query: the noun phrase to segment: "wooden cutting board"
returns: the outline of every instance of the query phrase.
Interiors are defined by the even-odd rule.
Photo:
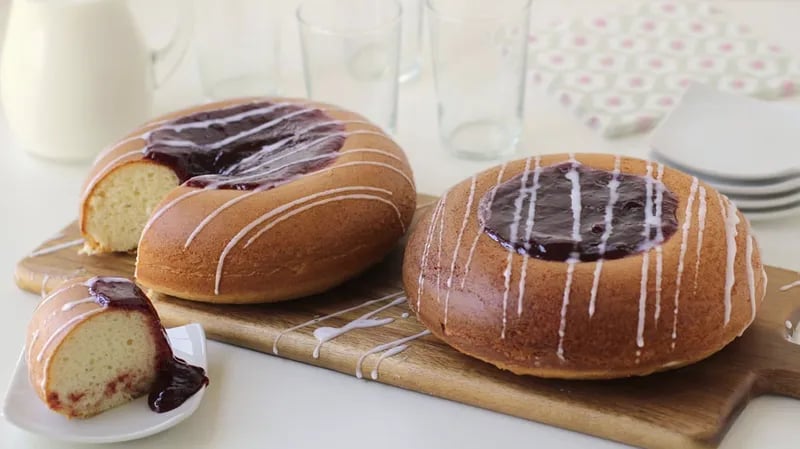
[[[762,311],[750,329],[721,352],[704,361],[679,370],[638,378],[610,381],[559,381],[517,376],[458,353],[431,335],[408,312],[407,303],[395,299],[402,294],[400,278],[402,243],[386,260],[357,279],[326,294],[281,304],[236,306],[213,305],[190,302],[155,294],[154,303],[167,327],[196,322],[203,324],[210,338],[271,354],[275,348],[279,356],[354,375],[360,363],[365,378],[370,380],[373,370],[379,382],[646,448],[715,448],[734,419],[751,398],[764,394],[778,394],[800,399],[800,346],[790,342],[786,323],[800,323],[800,288],[780,292],[779,287],[799,279],[796,273],[771,267],[767,269],[770,281]],[[58,236],[48,241],[17,265],[16,280],[20,287],[38,294],[51,290],[64,280],[77,275],[111,275],[132,276],[135,256],[125,254],[86,256],[77,254],[80,235],[75,224],[70,225]],[[312,332],[321,326],[340,327],[363,315],[383,307],[373,318],[393,318],[384,326],[354,330],[320,346],[318,359],[312,356],[318,342]],[[433,197],[420,196],[418,215],[432,203]]]

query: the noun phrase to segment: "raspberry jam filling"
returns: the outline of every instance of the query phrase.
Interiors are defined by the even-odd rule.
[[[676,232],[678,225],[676,216],[677,198],[664,184],[651,176],[640,176],[590,168],[575,162],[567,162],[529,171],[512,178],[486,193],[479,206],[479,221],[488,235],[505,247],[520,254],[550,261],[616,259],[646,251],[664,242]]]
[[[320,109],[297,104],[258,102],[196,113],[157,126],[147,136],[147,145],[144,151],[145,157],[174,169],[181,182],[193,187],[246,190],[272,188],[304,174],[324,168],[335,159],[345,140],[344,127],[341,122],[333,119]]]

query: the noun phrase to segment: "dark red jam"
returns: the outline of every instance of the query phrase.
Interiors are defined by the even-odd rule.
[[[112,307],[133,310],[142,310],[152,314],[155,319],[154,324],[151,330],[158,343],[158,373],[156,381],[149,392],[148,401],[151,410],[161,413],[169,411],[179,406],[203,387],[208,385],[208,379],[203,368],[189,365],[183,360],[175,357],[167,340],[166,333],[151,302],[136,284],[126,278],[96,277],[88,282],[88,288],[90,293],[95,299],[97,303],[105,307]]]
[[[334,160],[345,140],[343,125],[318,109],[295,104],[258,102],[192,114],[158,126],[148,136],[145,157],[171,167],[182,182],[189,186],[245,190],[271,188],[289,181],[303,174],[324,168]]]
[[[677,198],[658,180],[635,175],[623,174],[590,168],[577,163],[569,162],[542,168],[538,173],[532,169],[523,183],[524,174],[514,177],[485,194],[480,204],[479,219],[488,235],[505,247],[516,252],[545,260],[564,261],[573,258],[583,261],[595,261],[599,259],[616,259],[644,251],[664,242],[676,232],[678,225],[676,216]],[[579,189],[580,197],[578,239],[575,233],[575,212],[578,208],[572,197]],[[612,185],[616,185],[610,217],[611,229],[607,232],[607,207],[611,203]]]

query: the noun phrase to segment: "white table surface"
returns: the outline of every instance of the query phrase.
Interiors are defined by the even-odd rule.
[[[392,448],[475,448],[500,447],[617,448],[619,444],[443,400],[215,342],[208,343],[211,384],[199,412],[175,428],[147,439],[114,445],[121,448],[303,448],[322,447],[326,449],[371,447]],[[7,385],[24,340],[27,322],[37,298],[16,288],[11,277],[16,261],[75,217],[79,186],[87,169],[85,165],[65,166],[33,158],[13,143],[4,120],[0,121],[0,272],[0,390]],[[409,154],[420,191],[436,194],[476,171],[494,164],[459,161],[446,154],[439,142],[435,125],[435,98],[428,60],[420,79],[401,87],[398,138]],[[552,100],[530,87],[528,95],[524,137],[517,156],[549,152],[582,151],[611,151],[645,157],[643,137],[606,141],[578,123]],[[722,448],[797,448],[796,424],[800,421],[800,401],[771,397],[757,398],[743,411],[724,440]],[[800,55],[797,25],[800,21],[800,1],[719,1],[722,7],[751,24],[756,30]],[[800,218],[755,224],[767,263],[800,271]],[[201,101],[191,54],[177,75],[158,95],[156,109],[161,111]],[[297,55],[296,32],[290,14],[291,2],[285,2],[277,8],[284,17],[285,94],[303,95]],[[534,6],[535,23],[545,23],[553,18],[603,10],[619,2],[575,1],[541,1]],[[0,448],[83,448],[25,433],[0,419]],[[147,31],[156,41],[165,18],[145,9],[143,17],[155,17]],[[0,2],[0,20],[2,24],[8,2]],[[137,7],[153,6],[157,0],[141,0]]]

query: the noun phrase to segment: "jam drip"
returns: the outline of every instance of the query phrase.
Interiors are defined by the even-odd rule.
[[[530,210],[534,187],[534,175],[530,172],[526,184],[522,185],[522,174],[507,181],[486,194],[480,204],[479,219],[485,233],[505,247],[518,253],[545,260],[562,261],[574,258],[584,261],[595,261],[599,259],[616,259],[648,250],[666,240],[676,232],[678,225],[676,216],[677,198],[659,181],[652,179],[651,212],[647,213],[647,178],[638,175],[617,174],[618,186],[616,190],[617,198],[613,205],[610,234],[606,235],[605,249],[600,248],[606,229],[606,209],[611,197],[610,183],[614,176],[612,172],[590,168],[577,163],[568,162],[540,169],[533,214]],[[567,176],[571,169],[576,169],[580,188],[580,241],[575,241],[573,233],[573,182]],[[650,224],[645,223],[648,216]]]
[[[221,109],[196,113],[159,126],[149,133],[144,154],[146,158],[171,167],[182,182],[191,187],[246,190],[271,188],[289,181],[301,175],[321,169],[333,161],[345,141],[344,126],[319,109],[293,104],[258,102]]]
[[[187,364],[184,360],[175,357],[168,342],[165,330],[158,319],[157,313],[151,302],[136,284],[126,278],[96,277],[89,281],[87,285],[90,293],[97,303],[103,306],[131,310],[140,310],[151,314],[155,318],[152,325],[151,330],[158,344],[158,373],[157,378],[149,393],[148,400],[151,410],[160,413],[167,412],[179,406],[209,382],[203,368]]]

